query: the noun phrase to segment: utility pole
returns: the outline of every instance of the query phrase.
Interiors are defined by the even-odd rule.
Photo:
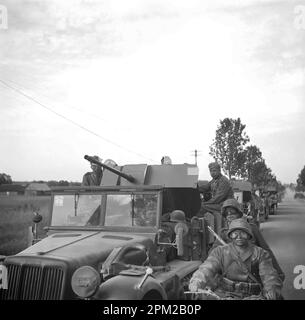
[[[199,153],[201,152],[198,150],[196,148],[192,154],[195,158],[195,165],[197,165],[197,157],[201,155]]]

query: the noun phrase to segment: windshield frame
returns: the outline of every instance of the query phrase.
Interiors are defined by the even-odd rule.
[[[158,231],[160,224],[162,208],[163,193],[159,186],[157,187],[151,187],[143,186],[140,188],[129,188],[131,187],[116,189],[118,188],[107,188],[101,187],[87,188],[77,187],[66,189],[68,188],[57,188],[52,192],[51,199],[51,203],[50,210],[51,216],[50,225],[46,230],[95,230],[93,231],[99,230],[123,232],[144,233],[154,233]],[[106,197],[103,197],[103,195],[108,195],[131,194],[157,194],[157,200],[156,226],[106,226],[101,223],[105,221],[106,207]],[[65,225],[53,226],[51,225],[53,216],[54,204],[55,196],[70,195],[101,195],[102,199],[101,204],[101,211],[100,224],[95,226],[63,226]]]

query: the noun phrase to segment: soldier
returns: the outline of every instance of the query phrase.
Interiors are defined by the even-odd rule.
[[[172,161],[170,157],[168,156],[163,156],[161,160],[161,164],[164,165],[162,164],[171,165],[172,163]]]
[[[221,276],[218,287],[215,291],[219,296],[241,299],[256,295],[260,295],[267,299],[273,300],[280,299],[281,295],[282,282],[277,272],[273,267],[270,255],[267,251],[255,245],[250,241],[253,237],[250,225],[243,219],[236,219],[231,222],[228,232],[228,236],[232,242],[223,246],[219,246],[213,250],[205,261],[193,275],[190,281],[189,287],[190,291],[195,292],[206,287],[210,281],[212,281],[217,274]]]
[[[246,220],[248,217],[244,216],[239,204],[236,199],[227,199],[223,204],[221,211],[223,217],[225,221],[225,228],[222,229],[220,233],[220,237],[227,243],[231,241],[231,240],[227,235],[229,225],[233,220],[242,218]],[[249,226],[250,226],[253,237],[253,243],[258,246],[269,252],[274,267],[277,271],[282,281],[285,279],[285,275],[278,263],[276,258],[273,253],[257,226],[253,223],[249,222]],[[213,245],[212,250],[218,246],[222,244],[218,240],[217,239]]]
[[[211,192],[211,198],[207,201],[203,201],[200,210],[198,214],[199,216],[203,216],[208,212],[214,215],[214,228],[217,234],[219,233],[222,225],[221,220],[221,213],[220,215],[222,205],[225,200],[234,197],[233,189],[228,179],[224,176],[221,173],[220,165],[216,162],[214,162],[209,164],[210,175],[213,179],[209,182],[205,192]]]
[[[88,172],[83,176],[82,185],[85,186],[98,186],[100,185],[103,173],[101,166],[95,165],[97,164],[90,162],[91,166],[92,172]],[[93,158],[100,162],[102,162],[102,159],[97,156],[93,156]]]

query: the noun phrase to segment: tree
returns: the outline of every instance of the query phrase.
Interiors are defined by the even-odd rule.
[[[301,171],[298,177],[300,182],[300,184],[302,184],[305,188],[305,165],[304,167]]]
[[[268,171],[268,169],[264,161],[260,161],[260,162],[255,163],[252,168],[252,179],[251,181],[252,183],[257,185],[258,186],[264,185]]]
[[[251,146],[247,146],[245,150],[246,155],[245,164],[246,178],[253,183],[254,177],[255,179],[254,168],[255,164],[259,162],[264,162],[264,160],[262,156],[262,153],[258,147],[254,145],[249,145]]]
[[[0,185],[3,184],[12,184],[12,181],[11,176],[4,173],[1,173],[0,176]]]
[[[222,120],[221,119],[220,124],[217,128],[216,132],[216,136],[210,148],[210,155],[220,164],[223,169],[225,174],[229,176],[229,180],[233,176],[243,176],[245,173],[245,158],[246,160],[245,145],[249,142],[249,138],[244,130],[246,126],[242,124],[240,118],[236,119],[226,118]]]
[[[299,191],[304,191],[305,189],[305,165],[298,176],[296,190]]]

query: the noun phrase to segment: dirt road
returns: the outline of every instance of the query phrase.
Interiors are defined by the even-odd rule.
[[[294,266],[301,265],[305,266],[305,200],[294,200],[292,192],[288,191],[283,201],[279,205],[276,215],[269,216],[269,220],[261,224],[262,232],[266,240],[272,249],[286,275],[283,291],[284,298],[288,300],[292,299],[301,300],[305,300],[305,289],[295,289],[293,284],[294,280],[298,274],[294,274]]]

